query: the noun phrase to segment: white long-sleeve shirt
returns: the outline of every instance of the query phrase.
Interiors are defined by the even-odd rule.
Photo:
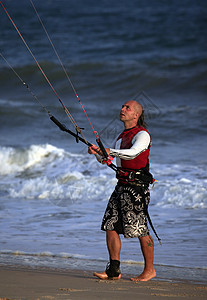
[[[151,140],[150,137],[149,133],[145,131],[140,131],[133,137],[132,141],[132,145],[130,149],[120,149],[122,139],[116,140],[113,146],[113,148],[110,148],[110,155],[114,157],[116,157],[117,166],[120,167],[121,167],[121,159],[128,160],[134,159],[144,151],[147,150],[150,145]]]

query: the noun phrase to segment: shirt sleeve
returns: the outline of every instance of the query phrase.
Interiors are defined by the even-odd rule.
[[[129,149],[110,149],[110,155],[116,157],[118,157],[125,160],[130,160],[135,158],[139,155],[146,150],[147,150],[150,145],[151,141],[149,133],[148,133],[145,131],[139,131],[134,137],[132,141],[132,147]]]

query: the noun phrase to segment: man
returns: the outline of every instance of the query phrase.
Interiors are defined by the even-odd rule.
[[[156,276],[153,260],[154,243],[152,237],[150,236],[147,224],[147,207],[150,200],[150,196],[148,187],[152,180],[151,174],[149,172],[149,154],[151,142],[149,132],[145,129],[144,114],[141,104],[133,100],[129,100],[123,105],[120,114],[120,119],[124,124],[125,129],[118,138],[115,143],[114,148],[106,148],[107,154],[116,157],[118,170],[117,174],[118,182],[110,199],[104,215],[101,229],[106,231],[106,238],[110,261],[105,271],[100,273],[95,272],[94,275],[101,279],[121,279],[120,264],[120,260],[121,242],[119,234],[123,234],[127,238],[139,237],[139,239],[145,263],[143,272],[138,276],[130,279],[133,281],[147,281]],[[102,155],[101,150],[94,145],[89,148],[89,153],[97,155],[97,151]]]

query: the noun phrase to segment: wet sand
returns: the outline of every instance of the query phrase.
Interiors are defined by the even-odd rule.
[[[115,281],[110,280],[102,281],[94,277],[92,271],[62,270],[57,270],[42,268],[36,269],[11,266],[8,267],[4,266],[0,268],[0,300],[13,299],[53,299],[57,300],[66,299],[91,299],[114,299],[125,300],[138,299],[142,300],[157,299],[198,299],[207,299],[207,285],[195,284],[190,282],[162,281],[156,278],[148,282],[139,282],[137,283],[130,281],[130,276],[123,275],[121,280]]]

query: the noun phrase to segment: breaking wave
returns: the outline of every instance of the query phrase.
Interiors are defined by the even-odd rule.
[[[32,145],[27,148],[19,149],[11,147],[0,147],[0,153],[1,167],[0,171],[1,181],[1,192],[11,198],[40,199],[47,199],[54,200],[56,204],[67,205],[68,199],[75,200],[83,198],[88,201],[108,198],[114,187],[116,180],[113,172],[106,167],[97,163],[94,157],[83,155],[85,154],[73,154],[49,144],[43,145]],[[151,191],[153,202],[159,206],[173,206],[191,208],[206,208],[207,192],[206,190],[207,178],[204,170],[194,166],[152,164],[151,169],[158,182]]]

